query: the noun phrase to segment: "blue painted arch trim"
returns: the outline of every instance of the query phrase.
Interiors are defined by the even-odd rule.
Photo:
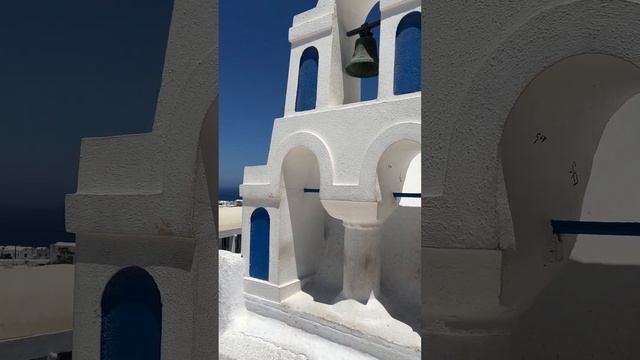
[[[267,281],[269,280],[269,257],[270,235],[270,218],[266,209],[262,208],[258,208],[251,214],[250,243],[249,273],[251,277]]]
[[[300,61],[297,87],[295,111],[302,111],[311,110],[316,108],[318,76],[319,53],[315,47],[308,47],[303,52]]]
[[[421,13],[416,11],[405,15],[401,20],[396,31],[396,35],[394,73],[394,95],[398,95],[421,91]]]
[[[161,360],[162,313],[162,306],[160,293],[152,276],[143,269],[138,267],[127,267],[117,272],[109,281],[105,287],[101,301],[101,339],[100,360]]]

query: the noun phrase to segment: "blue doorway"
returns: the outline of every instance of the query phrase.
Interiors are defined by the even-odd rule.
[[[161,341],[162,307],[160,293],[154,280],[146,271],[138,267],[129,267],[121,270],[114,275],[106,285],[101,302],[101,360],[161,360]]]
[[[269,267],[269,243],[270,219],[267,211],[263,208],[258,208],[253,213],[251,217],[250,244],[250,277],[268,281]]]

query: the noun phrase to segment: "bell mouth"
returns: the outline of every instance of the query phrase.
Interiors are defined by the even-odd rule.
[[[362,62],[360,63],[352,63],[347,66],[345,70],[350,76],[358,78],[368,78],[377,76],[379,71],[377,63],[367,62]]]

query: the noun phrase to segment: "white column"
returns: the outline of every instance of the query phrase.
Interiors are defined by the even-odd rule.
[[[380,289],[380,276],[381,270],[380,247],[381,233],[380,224],[366,224],[368,225],[343,223],[345,229],[344,242],[343,295],[347,298],[356,300],[361,302],[365,302],[369,299],[371,292],[377,295]]]

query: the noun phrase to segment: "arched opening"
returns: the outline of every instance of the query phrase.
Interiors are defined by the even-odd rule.
[[[303,51],[300,61],[298,80],[296,98],[296,111],[303,111],[315,109],[316,105],[317,93],[318,71],[319,57],[318,50],[314,47],[309,47]]]
[[[250,277],[267,281],[269,280],[269,262],[270,230],[270,218],[266,209],[262,208],[258,208],[251,214],[250,243]]]
[[[378,88],[379,76],[368,78],[364,78],[360,80],[360,101],[364,101],[373,100],[377,99],[378,95]],[[365,21],[368,23],[372,23],[373,22],[381,19],[380,7],[378,1],[373,7],[368,14]],[[378,53],[380,49],[380,27],[375,27],[377,28],[372,29],[373,36],[376,41],[378,48]]]
[[[568,329],[559,324],[555,325],[560,315],[546,303],[543,310],[536,305],[551,301],[560,307],[567,303],[562,316],[569,316],[572,312],[565,309],[589,309],[592,319],[604,314],[610,314],[600,297],[593,294],[602,292],[607,283],[619,281],[611,271],[602,267],[585,267],[571,259],[577,236],[561,234],[558,238],[552,234],[550,220],[594,221],[639,221],[637,204],[620,202],[620,198],[634,196],[633,179],[620,179],[625,174],[639,182],[638,171],[626,152],[639,148],[630,140],[625,141],[620,131],[637,131],[637,125],[608,130],[614,124],[609,121],[629,99],[640,92],[640,70],[631,63],[612,56],[597,54],[585,54],[565,59],[549,67],[529,83],[514,105],[506,121],[499,149],[513,236],[508,243],[503,260],[503,281],[501,301],[504,305],[528,308],[535,316],[524,321],[518,334],[530,334],[527,326],[544,321],[547,328]],[[598,331],[582,315],[577,313],[570,322],[572,327],[590,330],[577,337],[583,342],[591,342],[598,337]],[[605,237],[592,237],[593,243],[589,244],[590,251],[609,251],[614,243]],[[607,288],[607,297],[618,298]],[[536,341],[547,341],[540,336]],[[625,285],[618,290],[624,292]]]
[[[580,216],[581,221],[640,222],[640,163],[637,158],[640,153],[640,123],[639,119],[640,109],[640,95],[635,95],[622,106],[609,120],[603,132],[593,159],[590,176],[586,188]],[[578,235],[570,259],[585,263],[594,263],[614,265],[640,265],[640,238],[632,236],[590,235]]]
[[[127,267],[117,272],[108,282],[103,293],[101,304],[101,360],[131,360],[135,359],[156,360],[161,359],[162,311],[162,306],[160,293],[154,280],[146,271],[138,267]]]
[[[576,242],[570,253],[564,253],[569,260],[537,297],[530,309],[522,317],[514,333],[516,357],[525,354],[534,358],[552,358],[583,359],[592,356],[616,359],[634,358],[640,351],[640,346],[636,340],[637,320],[640,316],[637,304],[640,293],[636,282],[640,275],[640,238],[631,236],[587,235],[576,235]],[[637,190],[640,168],[637,158],[640,148],[638,137],[640,133],[640,96],[636,95],[625,103],[607,122],[594,155],[590,173],[584,194],[579,221],[607,221],[640,222],[640,194]]]
[[[294,273],[290,275],[292,280],[299,279],[303,290],[312,296],[317,301],[325,302],[330,301],[339,293],[342,279],[342,252],[341,233],[337,233],[331,229],[341,227],[341,223],[327,215],[320,201],[320,172],[317,158],[314,153],[305,147],[299,146],[289,151],[283,162],[282,169],[282,194],[281,213],[285,220],[281,224],[281,239],[289,238],[292,243],[295,257]],[[331,227],[332,220],[337,222],[337,226]]]
[[[421,231],[420,227],[421,201],[421,146],[413,141],[401,140],[388,147],[380,158],[377,168],[378,183],[380,191],[379,216],[383,222],[380,248],[381,256],[381,295],[380,300],[393,317],[409,325],[418,333],[420,328],[420,294],[421,268],[420,248]]]
[[[421,91],[421,12],[412,12],[403,17],[398,26],[396,34],[394,74],[394,95],[398,95]]]
[[[403,140],[395,143],[388,147],[382,155],[378,162],[377,171],[378,183],[380,195],[379,211],[380,217],[384,219],[392,213],[398,206],[409,207],[420,207],[421,179],[420,167],[421,157],[421,153],[420,144],[409,140]]]
[[[378,1],[374,0],[355,1],[349,0],[337,0],[336,3],[339,29],[340,33],[340,43],[342,63],[344,69],[351,59],[353,54],[356,40],[358,35],[350,37],[346,36],[347,31],[357,28],[363,24],[369,17],[374,18],[377,10],[378,18],[373,20],[380,19]],[[377,98],[377,88],[375,91],[375,97],[373,97],[373,80],[369,81],[349,76],[346,72],[343,72],[343,78],[344,104],[359,102],[363,99]],[[364,86],[370,90],[365,90],[366,96],[363,98],[361,87]],[[380,48],[379,35],[376,39],[378,44],[378,48]],[[374,29],[374,37],[376,32]]]

